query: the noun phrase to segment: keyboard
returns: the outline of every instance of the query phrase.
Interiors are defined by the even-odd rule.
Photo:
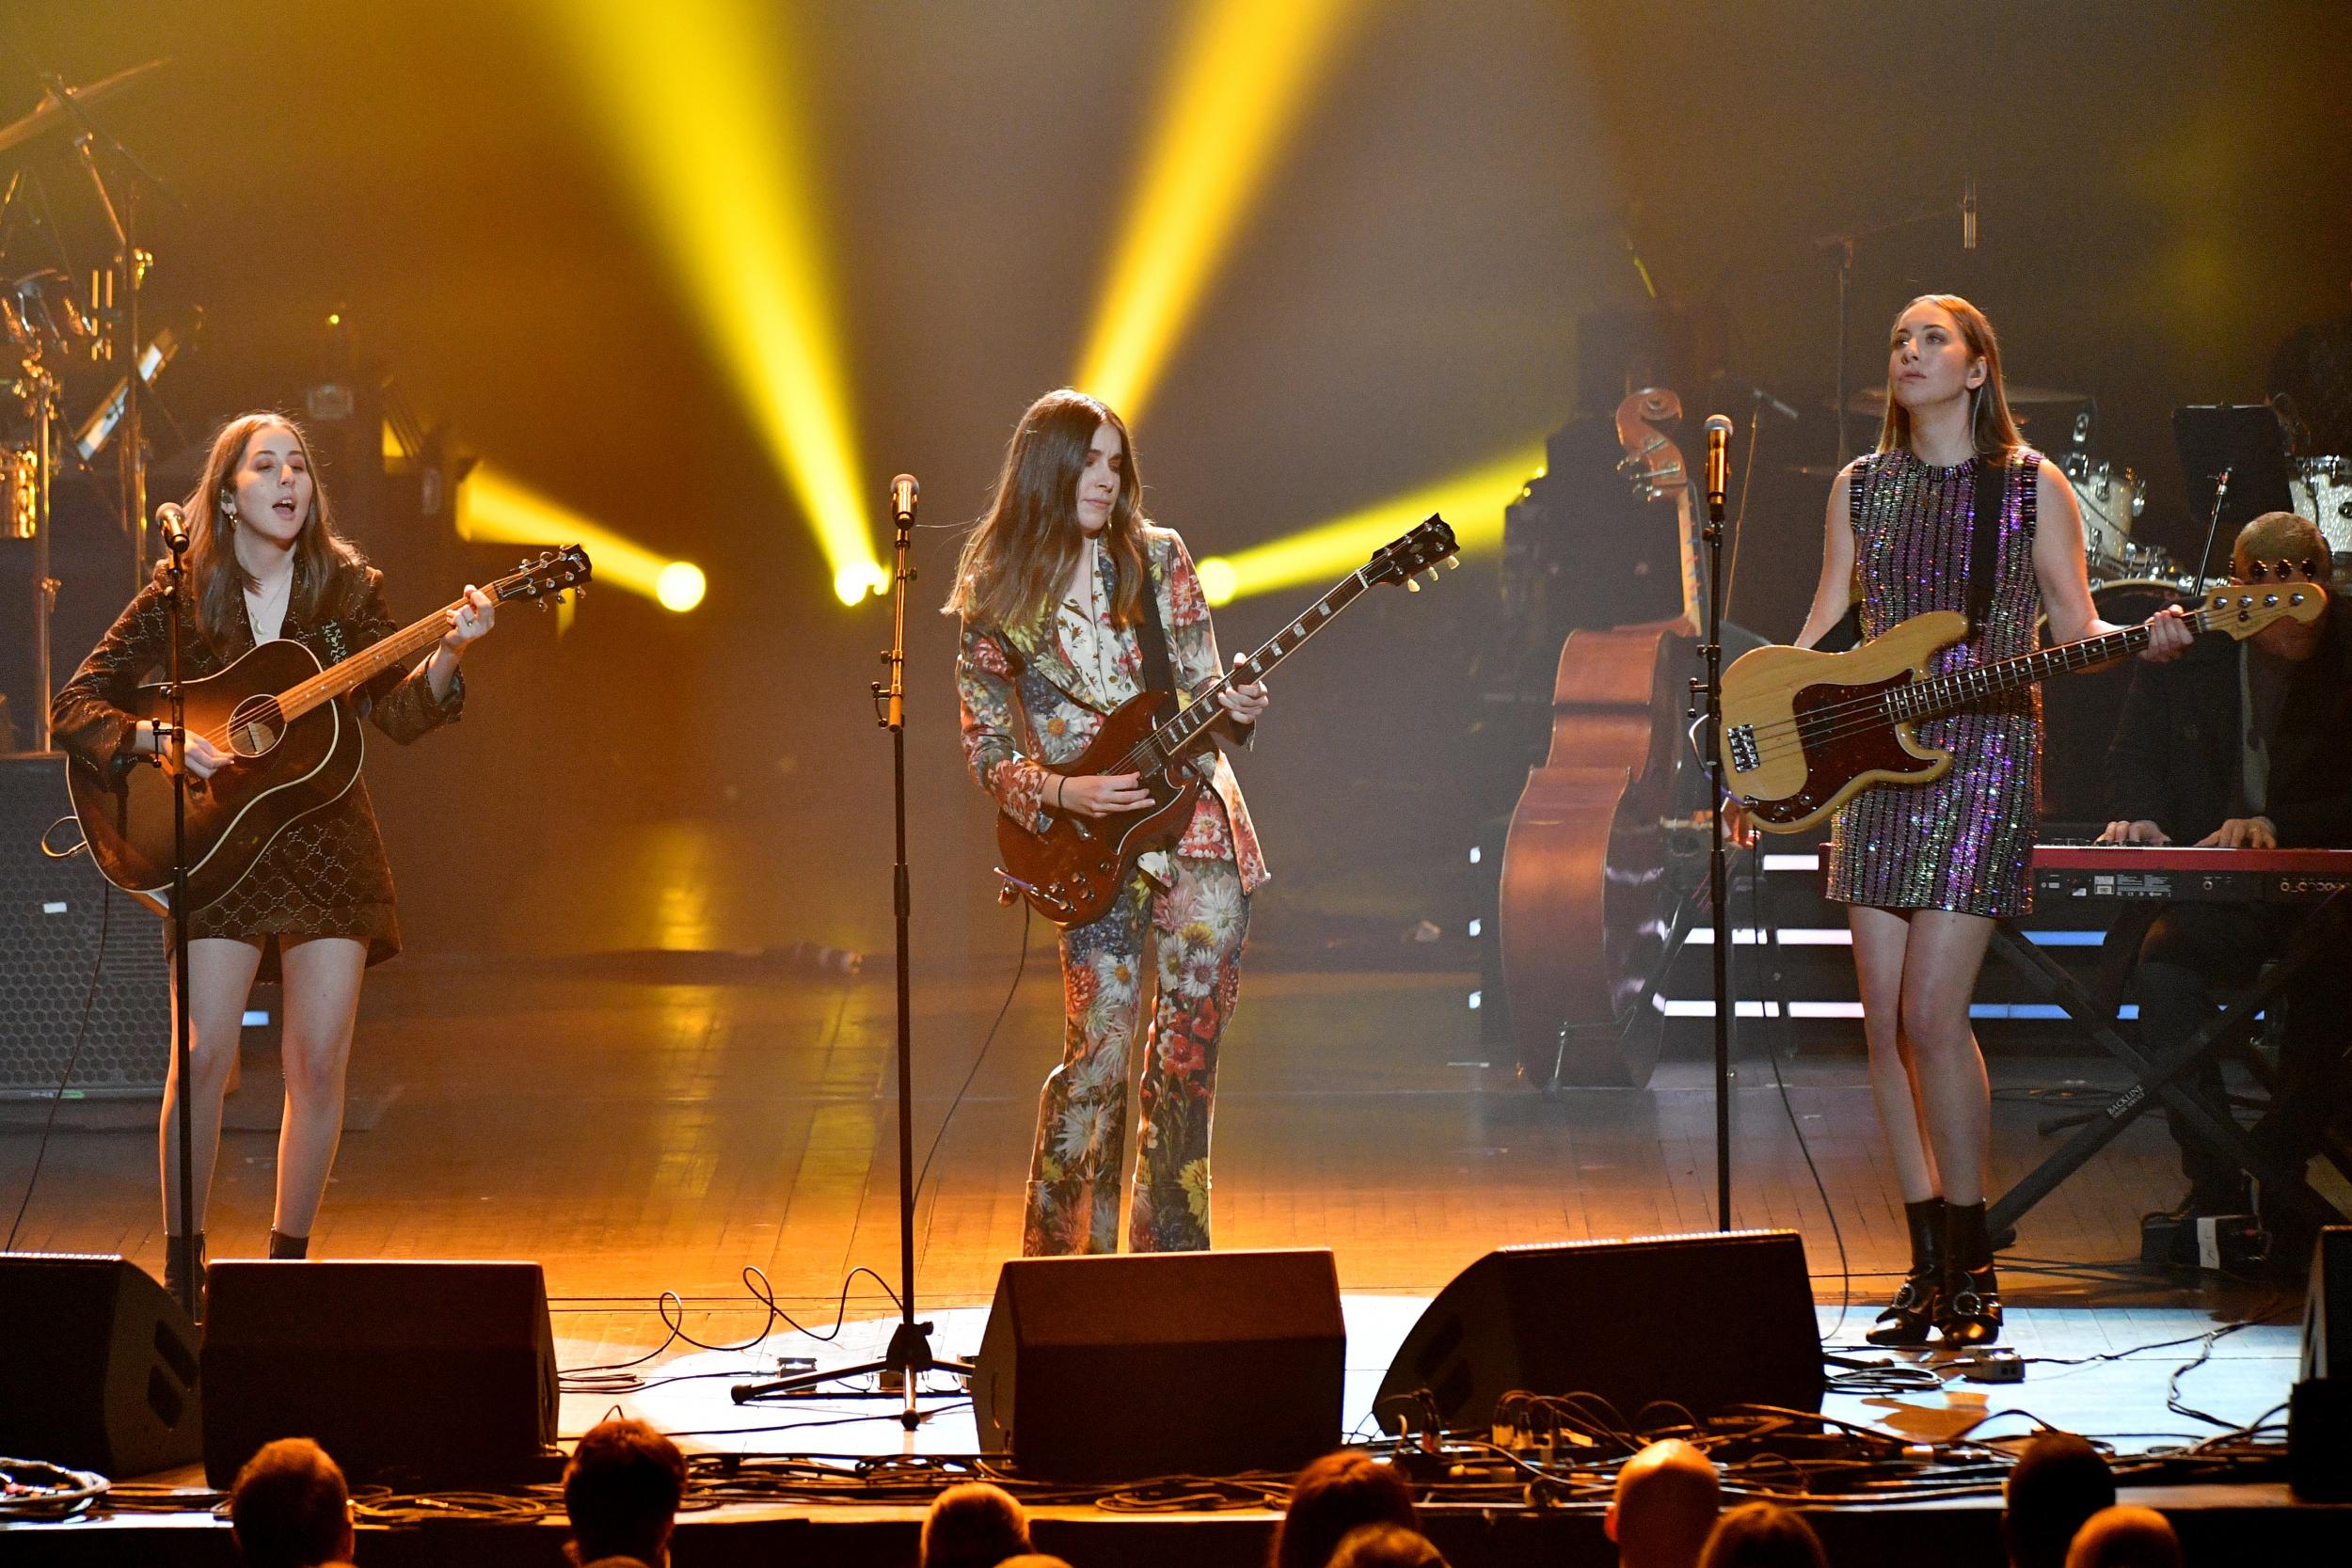
[[[2036,845],[2030,865],[2037,899],[2129,900],[2166,899],[2249,903],[2315,903],[2352,887],[2352,849],[2242,849],[2048,843]]]

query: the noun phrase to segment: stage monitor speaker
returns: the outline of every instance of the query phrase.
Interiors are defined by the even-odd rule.
[[[198,1337],[182,1310],[152,1277],[119,1257],[0,1253],[0,1454],[42,1460],[122,1480],[193,1462],[201,1451]]]
[[[218,1261],[211,1265],[202,1370],[208,1405],[203,1453],[209,1481],[223,1488],[264,1442],[294,1435],[315,1438],[353,1479],[437,1487],[472,1487],[551,1479],[559,1389],[543,1273],[537,1263],[507,1261]]]
[[[1824,1389],[1820,1337],[1802,1240],[1793,1230],[1761,1230],[1509,1247],[1486,1254],[1448,1283],[1407,1335],[1378,1390],[1374,1411],[1394,1432],[1418,1423],[1413,1409],[1432,1407],[1446,1430],[1488,1427],[1500,1396],[1517,1389],[1549,1395],[1583,1392],[1606,1399],[1629,1421],[1652,1402],[1673,1402],[1704,1418],[1732,1404],[1753,1402],[1818,1413]]]
[[[54,1096],[72,1067],[68,1087],[87,1095],[156,1096],[164,1084],[171,1040],[166,953],[153,917],[127,895],[110,892],[86,854],[53,860],[43,852],[44,832],[69,813],[63,754],[0,755],[0,1098]],[[47,840],[63,846],[78,842],[78,830],[69,820]]]
[[[1326,1249],[1303,1249],[1025,1259],[1004,1264],[972,1381],[979,1440],[984,1451],[1009,1451],[1023,1477],[1074,1481],[1124,1481],[1168,1474],[1226,1475],[1253,1470],[1292,1471],[1340,1444],[1344,1338],[1333,1254]]]
[[[2322,1227],[2314,1246],[2308,1287],[2299,1380],[2292,1390],[2289,1411],[2289,1477],[2292,1489],[2301,1498],[2328,1501],[2352,1501],[2352,1225]]]

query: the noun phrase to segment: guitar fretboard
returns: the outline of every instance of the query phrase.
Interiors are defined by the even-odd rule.
[[[1202,691],[1176,716],[1161,723],[1129,758],[1137,771],[1156,771],[1184,753],[1225,712],[1215,694],[1232,684],[1255,684],[1332,620],[1369,587],[1369,566],[1350,575],[1269,640]]]
[[[2143,625],[1916,682],[1886,694],[1889,717],[1907,721],[1926,721],[1948,715],[1983,699],[2023,689],[2051,675],[2091,668],[2137,653],[2151,642],[2150,628]],[[2186,624],[2195,634],[2216,628],[2211,607],[2203,607],[2186,616]]]

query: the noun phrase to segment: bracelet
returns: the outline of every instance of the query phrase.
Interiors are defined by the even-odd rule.
[[[1065,810],[1064,801],[1064,791],[1066,784],[1066,777],[1057,775],[1056,779],[1056,796],[1055,810]]]

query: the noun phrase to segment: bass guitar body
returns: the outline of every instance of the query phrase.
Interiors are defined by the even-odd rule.
[[[1501,953],[1518,1059],[1523,1078],[1537,1087],[1645,1087],[1657,1062],[1664,1022],[1651,996],[1666,958],[1674,910],[1680,898],[1670,867],[1673,825],[1694,802],[1680,801],[1682,688],[1696,639],[1686,623],[1677,622],[1572,632],[1560,653],[1549,759],[1531,772],[1512,818],[1504,848],[1499,904]]]
[[[1139,783],[1153,798],[1149,806],[1096,817],[1053,812],[1042,834],[999,812],[997,821],[1001,876],[1008,886],[1018,890],[1044,918],[1062,927],[1089,924],[1110,911],[1139,855],[1176,844],[1190,818],[1202,783],[1188,761],[1180,761],[1159,770],[1140,773]],[[1107,717],[1095,739],[1077,758],[1050,771],[1068,778],[1132,771],[1128,759],[1153,733],[1163,717],[1165,697],[1148,690],[1126,702]]]
[[[1952,766],[1951,752],[1919,744],[1910,722],[1883,717],[1889,695],[1928,676],[1933,656],[1966,635],[1966,617],[1955,611],[1931,611],[1901,622],[1879,638],[1839,654],[1776,645],[1756,649],[1737,659],[1724,673],[1723,719],[1727,787],[1764,829],[1786,832],[1801,832],[1826,818],[1854,795],[1877,783],[1925,784],[1940,777]]]
[[[208,779],[190,778],[187,798],[188,907],[199,910],[235,886],[285,827],[345,794],[358,775],[365,752],[358,722],[345,705],[330,701],[288,722],[279,713],[275,695],[320,673],[319,663],[305,647],[288,639],[260,644],[215,675],[186,681],[185,718],[190,729],[240,756]],[[69,796],[96,865],[106,879],[160,913],[167,912],[174,858],[173,785],[168,771],[141,762],[111,780],[78,761],[68,768]],[[125,710],[139,720],[169,721],[171,705],[165,685],[140,687]]]

